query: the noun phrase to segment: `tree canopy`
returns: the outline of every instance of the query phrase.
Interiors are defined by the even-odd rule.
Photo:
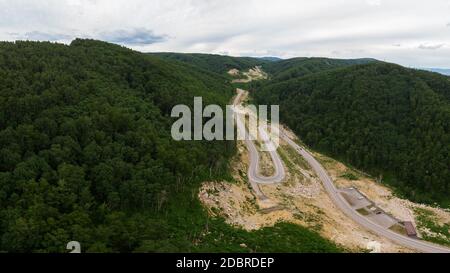
[[[375,176],[392,185],[402,194],[415,201],[432,203],[437,202],[444,206],[449,206],[450,198],[450,78],[438,74],[405,68],[397,65],[379,62],[347,66],[302,75],[296,74],[283,80],[270,81],[258,85],[254,95],[260,104],[280,104],[280,119],[291,127],[308,145],[320,151],[351,164]],[[276,73],[273,78],[279,79]]]
[[[235,143],[231,141],[173,141],[169,130],[173,121],[170,117],[172,106],[179,104],[193,105],[193,96],[201,96],[205,104],[225,105],[231,98],[234,91],[228,80],[221,75],[183,64],[136,52],[119,46],[92,40],[75,40],[70,45],[30,42],[0,42],[0,251],[17,252],[64,252],[67,242],[75,240],[81,243],[82,251],[95,252],[113,252],[270,251],[339,251],[340,249],[317,234],[300,227],[289,225],[280,225],[274,228],[270,240],[275,241],[281,237],[289,238],[284,245],[266,244],[270,228],[260,232],[248,232],[226,225],[222,219],[210,219],[197,198],[200,181],[229,178],[228,160],[235,152]],[[292,241],[301,242],[297,245],[286,245]],[[248,249],[240,247],[240,243],[247,243]]]
[[[244,70],[255,67],[261,65],[274,62],[263,58],[241,57],[235,57],[219,55],[209,54],[204,54],[194,53],[190,54],[176,53],[151,53],[151,55],[162,58],[168,60],[174,60],[194,66],[194,67],[202,69],[206,71],[212,71],[219,74],[224,74],[232,69]]]

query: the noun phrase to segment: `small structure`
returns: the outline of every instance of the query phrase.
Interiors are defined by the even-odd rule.
[[[417,237],[417,233],[415,228],[411,221],[406,221],[403,223],[407,234],[410,237]]]

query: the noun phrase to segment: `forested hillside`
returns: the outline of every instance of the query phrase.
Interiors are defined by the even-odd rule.
[[[260,87],[254,95],[260,104],[280,104],[281,120],[291,127],[309,146],[352,164],[394,186],[403,194],[413,200],[421,202],[438,202],[447,207],[450,203],[450,78],[438,74],[404,68],[400,66],[386,63],[373,63],[329,70],[283,81],[270,82]]]
[[[269,60],[247,57],[235,57],[219,55],[209,54],[200,54],[196,53],[192,54],[172,53],[152,53],[150,54],[164,59],[174,60],[189,64],[189,65],[209,71],[212,71],[219,74],[224,74],[231,69],[246,70],[255,66],[274,62]]]
[[[228,161],[235,151],[235,142],[174,142],[169,134],[173,120],[169,117],[172,107],[177,104],[193,104],[193,96],[202,96],[205,103],[227,104],[234,93],[226,78],[217,74],[133,51],[118,46],[92,40],[75,40],[70,46],[57,44],[32,42],[0,43],[0,251],[17,252],[64,252],[68,241],[80,241],[83,252],[180,251],[186,252],[195,251],[340,251],[337,247],[316,234],[298,226],[282,224],[251,233],[230,227],[220,219],[210,219],[196,198],[201,181],[228,178]],[[249,248],[239,247],[245,242]]]
[[[300,58],[295,58],[266,63],[263,65],[263,69],[268,73],[272,75],[271,83],[287,80],[294,78],[301,77],[311,74],[323,71],[351,65],[364,64],[378,61],[371,59],[338,59],[318,58],[314,58],[298,57]]]

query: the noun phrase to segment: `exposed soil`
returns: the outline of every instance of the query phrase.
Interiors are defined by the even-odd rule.
[[[381,244],[383,252],[408,252],[410,251],[387,240],[379,237],[367,231],[349,219],[337,209],[328,197],[320,182],[310,170],[300,168],[292,160],[287,168],[287,178],[285,183],[274,185],[259,185],[260,189],[268,199],[261,200],[255,197],[252,188],[248,185],[246,174],[248,166],[248,158],[247,151],[243,143],[239,143],[239,154],[232,163],[235,182],[208,182],[204,184],[199,194],[200,199],[212,215],[224,217],[227,223],[238,226],[248,230],[253,230],[268,226],[272,226],[281,220],[294,223],[310,228],[347,249],[356,252],[366,251],[368,243],[375,241]],[[290,148],[285,143],[281,143],[281,151]]]
[[[426,232],[428,236],[438,237],[443,235],[435,234],[425,227],[418,225],[416,220],[419,215],[417,214],[416,209],[423,209],[433,214],[435,222],[439,225],[448,224],[450,223],[450,211],[442,208],[428,206],[428,205],[414,203],[408,200],[402,199],[394,195],[393,191],[386,186],[378,182],[377,179],[372,178],[365,174],[345,166],[345,165],[330,158],[315,153],[314,155],[319,159],[335,182],[338,187],[355,187],[382,209],[397,218],[403,221],[411,221],[417,229],[418,237],[422,237],[422,233]],[[351,172],[357,176],[357,180],[350,180],[342,176]]]
[[[256,66],[256,67],[250,69],[246,72],[244,72],[242,73],[245,78],[240,79],[236,79],[231,82],[235,83],[247,83],[256,80],[268,79],[268,75],[264,72],[260,66]],[[240,74],[239,70],[237,71],[237,75],[235,70],[230,70],[228,73],[231,75],[236,76]],[[230,74],[230,72],[232,73],[234,74]]]
[[[232,162],[234,182],[208,182],[204,183],[199,193],[199,198],[212,215],[224,217],[227,223],[249,230],[253,230],[268,226],[272,226],[280,221],[291,222],[317,231],[324,237],[335,242],[350,251],[356,252],[367,251],[369,246],[381,246],[381,252],[414,252],[363,228],[343,214],[332,202],[325,191],[321,182],[301,156],[296,153],[291,147],[282,141],[278,151],[284,162],[286,171],[286,181],[280,184],[272,185],[252,185],[248,183],[247,173],[249,162],[248,152],[243,141],[238,141],[238,153]],[[416,223],[416,208],[424,209],[432,213],[438,224],[450,223],[450,212],[445,210],[414,203],[394,196],[390,189],[363,173],[348,167],[341,163],[318,153],[312,153],[321,162],[338,187],[355,187],[384,211],[401,220]],[[262,172],[270,173],[271,158],[263,154],[260,166]],[[441,236],[424,227],[418,226],[418,235],[424,232],[428,235]],[[289,129],[287,135],[301,143]]]
[[[228,74],[232,76],[238,76],[240,75],[240,71],[237,69],[232,69],[228,71]]]

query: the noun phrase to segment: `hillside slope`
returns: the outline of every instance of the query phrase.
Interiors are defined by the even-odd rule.
[[[367,58],[361,59],[340,59],[318,58],[314,58],[298,57],[300,58],[295,58],[277,61],[263,64],[263,69],[267,72],[272,75],[272,82],[278,82],[295,78],[302,77],[307,75],[337,68],[342,67],[360,64],[365,64],[375,62],[377,62],[377,60]]]
[[[200,252],[301,251],[340,251],[336,246],[315,233],[296,226],[282,225],[256,232],[248,232],[228,226],[219,218],[210,218],[199,203],[196,193],[202,181],[229,178],[228,163],[235,150],[235,142],[172,141],[170,128],[174,120],[169,117],[172,107],[178,104],[192,105],[194,96],[202,96],[205,104],[225,105],[232,97],[234,90],[225,78],[215,73],[140,53],[115,45],[89,40],[76,40],[69,46],[59,44],[30,42],[0,43],[0,172],[0,251],[15,252],[65,252],[66,243],[73,240],[81,242],[82,252]],[[244,242],[249,248],[239,247]],[[291,246],[290,241],[300,242]]]
[[[235,57],[219,55],[209,54],[204,54],[194,53],[190,54],[176,53],[150,53],[151,55],[162,58],[168,60],[174,60],[191,65],[193,66],[207,71],[211,71],[220,74],[224,74],[231,69],[246,70],[252,67],[268,63],[273,63],[269,60],[247,57]]]
[[[24,252],[32,250],[60,251],[64,248],[63,241],[80,240],[85,248],[125,251],[133,250],[142,239],[119,237],[131,232],[124,225],[143,225],[146,221],[149,225],[145,230],[137,229],[144,237],[156,232],[159,222],[151,223],[156,220],[129,221],[125,212],[161,211],[176,186],[196,180],[210,169],[215,176],[226,171],[227,157],[232,155],[234,149],[231,143],[173,142],[170,137],[170,113],[173,106],[181,103],[192,104],[194,95],[203,96],[205,103],[225,104],[233,94],[231,88],[222,81],[212,77],[202,77],[182,67],[139,54],[125,48],[96,41],[76,40],[69,46],[55,44],[24,42],[0,44],[0,107],[2,111],[0,118],[0,158],[1,250]]]
[[[260,104],[280,104],[281,120],[289,126],[309,145],[338,159],[348,162],[394,186],[402,193],[411,199],[421,202],[438,202],[445,206],[449,206],[450,182],[450,103],[449,99],[450,85],[448,78],[437,74],[408,69],[395,65],[383,63],[375,63],[341,68],[279,82],[270,82],[253,94]]]

